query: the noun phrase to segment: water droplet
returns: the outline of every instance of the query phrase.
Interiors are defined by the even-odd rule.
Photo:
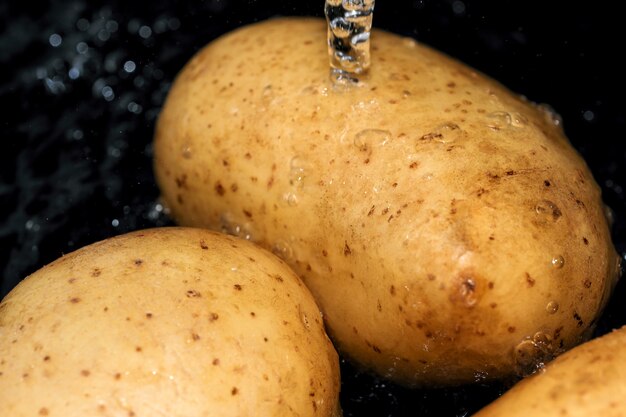
[[[83,18],[79,18],[76,23],[76,27],[81,31],[86,31],[88,30],[90,26],[90,22],[87,19]]]
[[[277,240],[272,247],[272,252],[284,260],[289,261],[293,259],[293,250],[287,242],[283,240]]]
[[[612,228],[615,222],[615,215],[613,209],[609,206],[608,205],[604,205],[604,211],[605,217],[607,220],[608,225]]]
[[[448,122],[442,124],[438,126],[429,133],[426,134],[419,138],[419,141],[435,141],[444,144],[454,143],[457,139],[461,138],[463,134],[463,130],[455,123]]]
[[[554,301],[550,301],[547,305],[546,307],[546,311],[550,314],[555,314],[559,309],[559,305],[558,303]]]
[[[386,130],[378,129],[364,129],[356,134],[354,140],[354,144],[360,151],[367,152],[372,150],[374,146],[383,146],[387,144],[391,139],[392,135],[390,131]]]
[[[522,128],[526,126],[528,124],[528,120],[525,116],[521,114],[516,112],[512,112],[511,114],[510,112],[511,120],[511,126],[518,128]]]
[[[68,72],[68,76],[71,80],[75,80],[80,76],[80,72],[78,68],[74,67],[72,67]]]
[[[305,328],[310,329],[311,326],[308,318],[305,312],[301,312],[301,318],[302,322],[305,327]]]
[[[284,194],[283,198],[287,203],[289,206],[293,207],[297,206],[298,202],[298,198],[296,194],[291,192]]]
[[[182,157],[185,159],[191,159],[192,155],[192,150],[190,145],[184,145],[182,148]]]
[[[253,240],[253,235],[250,224],[239,224],[234,220],[234,216],[230,213],[223,213],[220,219],[221,226],[220,228],[221,232],[242,238],[248,240]]]
[[[502,130],[508,128],[512,122],[512,118],[510,113],[502,111],[498,111],[496,112],[492,112],[487,115],[487,126],[493,130]]]
[[[562,216],[562,213],[556,204],[548,200],[541,200],[535,207],[536,213],[544,218],[549,220],[556,221]]]
[[[303,186],[304,179],[311,167],[307,161],[302,158],[298,156],[294,156],[290,162],[290,169],[289,178],[290,184],[299,187]]]
[[[551,261],[552,266],[557,269],[559,269],[563,268],[565,261],[563,257],[564,256],[559,255],[559,256],[554,257]]]
[[[118,219],[113,219],[111,223],[112,226],[114,227],[118,227],[120,223]]]
[[[417,46],[417,42],[412,38],[408,37],[404,37],[406,38],[403,38],[402,43],[405,47],[410,48],[414,48]]]
[[[549,105],[544,103],[537,105],[538,109],[543,112],[545,118],[552,124],[557,127],[562,126],[562,117]]]
[[[549,362],[554,356],[554,350],[551,337],[547,334],[543,332],[537,332],[532,339],[528,338],[519,343],[514,349],[514,354],[516,367],[516,371],[519,376],[527,376],[532,374],[543,368],[546,362]]]

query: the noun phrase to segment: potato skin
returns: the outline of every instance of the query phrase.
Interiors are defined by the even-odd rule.
[[[562,355],[549,364],[540,372],[520,382],[494,402],[473,416],[476,417],[499,417],[533,416],[542,417],[555,416],[586,417],[590,416],[621,417],[626,416],[626,330],[625,326],[608,334],[580,345]]]
[[[324,21],[312,19],[281,19],[244,27],[209,44],[188,63],[174,83],[158,122],[155,138],[155,171],[162,195],[174,218],[182,224],[217,229],[251,239],[281,255],[303,279],[321,306],[332,338],[343,352],[382,375],[408,385],[452,385],[531,372],[535,365],[582,341],[605,304],[617,275],[617,256],[611,242],[598,186],[550,113],[515,96],[500,85],[453,60],[417,43],[377,30],[372,35],[372,70],[362,86],[346,90],[329,85]]]
[[[277,257],[245,241],[205,230],[168,228],[142,231],[109,239],[78,250],[42,268],[20,283],[0,304],[0,415],[13,417],[32,416],[169,416],[334,416],[338,406],[339,378],[338,357],[324,330],[320,313],[310,293],[293,272]]]

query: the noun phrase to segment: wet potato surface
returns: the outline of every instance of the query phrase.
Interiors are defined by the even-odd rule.
[[[3,80],[1,86],[6,118],[2,128],[10,146],[4,151],[0,168],[0,240],[3,295],[27,274],[65,253],[106,237],[141,228],[171,224],[160,203],[151,168],[151,141],[156,116],[175,75],[196,51],[217,36],[243,24],[280,14],[322,15],[321,6],[283,2],[280,6],[243,1],[220,1],[199,5],[154,3],[149,7],[108,2],[42,4],[40,8],[28,8],[12,3],[0,7],[4,30],[0,36]],[[396,32],[417,37],[492,76],[533,101],[551,103],[563,117],[565,132],[585,158],[615,214],[614,234],[618,252],[624,254],[624,144],[617,139],[625,124],[618,110],[624,87],[613,82],[618,70],[596,45],[619,35],[620,28],[599,10],[579,9],[564,2],[541,6],[532,2],[522,8],[508,4],[490,5],[475,1],[394,5],[378,4],[375,25]],[[342,398],[346,415],[464,415],[483,406],[499,393],[502,387],[482,385],[459,389],[409,391],[365,375],[344,364]],[[622,324],[626,320],[614,300],[598,323],[597,335]],[[615,299],[624,294],[623,284],[618,285]],[[555,30],[553,21],[564,25]]]

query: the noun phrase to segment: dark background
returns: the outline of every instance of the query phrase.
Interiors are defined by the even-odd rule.
[[[307,1],[217,0],[195,1],[124,1],[118,0],[32,1],[2,1],[0,11],[0,296],[4,296],[18,281],[59,256],[95,241],[136,229],[172,224],[159,203],[151,166],[151,142],[155,120],[174,76],[197,50],[215,37],[241,25],[279,15],[323,15],[323,0]],[[433,0],[402,1],[378,0],[374,25],[409,36],[442,50],[493,77],[533,101],[550,104],[563,117],[565,130],[575,147],[583,154],[602,189],[605,201],[615,212],[614,240],[621,256],[626,253],[625,144],[626,118],[624,68],[617,61],[623,52],[626,32],[618,2],[525,1]],[[505,387],[481,385],[447,390],[406,390],[358,372],[344,362],[342,400],[346,416],[467,416],[497,396]],[[626,294],[622,281],[596,330],[598,335],[626,323],[626,314],[620,304]]]

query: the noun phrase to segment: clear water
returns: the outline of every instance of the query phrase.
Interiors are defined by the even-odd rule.
[[[328,47],[331,70],[331,79],[338,83],[358,82],[360,77],[366,73],[370,65],[370,36],[375,0],[326,0],[324,11],[328,22]]]

